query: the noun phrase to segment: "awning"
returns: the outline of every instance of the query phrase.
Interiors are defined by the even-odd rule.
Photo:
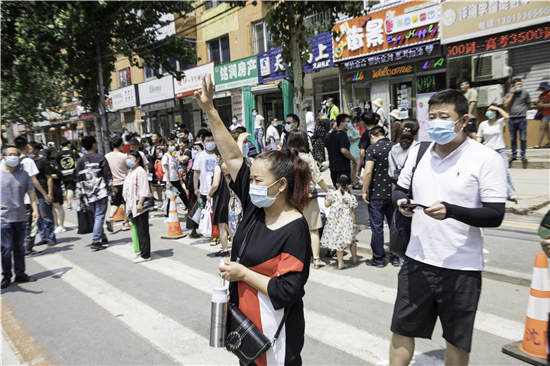
[[[279,82],[280,83],[271,84],[267,84],[255,86],[251,88],[251,92],[256,95],[258,95],[270,93],[277,92],[281,91],[281,83]]]

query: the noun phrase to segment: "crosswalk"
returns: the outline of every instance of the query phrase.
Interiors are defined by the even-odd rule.
[[[177,364],[188,365],[217,365],[236,364],[236,358],[223,349],[216,349],[208,347],[207,330],[201,332],[184,325],[173,317],[165,314],[141,299],[108,282],[101,273],[97,273],[85,263],[77,261],[60,251],[31,259],[36,263],[51,273],[65,285],[69,286],[128,328],[132,332]],[[342,319],[329,312],[308,307],[307,301],[304,311],[306,322],[306,347],[310,344],[309,339],[320,345],[351,356],[356,364],[388,365],[389,335]],[[162,283],[162,278],[169,278],[204,294],[203,299],[210,295],[213,287],[219,286],[220,280],[215,271],[217,260],[213,261],[205,271],[205,266],[156,254],[153,249],[153,260],[134,267],[149,271]],[[370,301],[390,309],[395,301],[396,289],[370,280],[340,273],[327,269],[310,272],[309,283],[339,291],[358,300]],[[521,339],[523,332],[523,324],[485,311],[478,311],[474,328],[495,342],[496,337],[503,342]],[[117,244],[100,253],[104,256],[109,256],[109,261],[129,265],[134,258],[133,247],[129,244]],[[412,365],[444,365],[442,355],[417,348]],[[220,247],[213,247],[204,241],[192,241],[187,238],[170,242],[198,250],[210,257]],[[209,307],[210,303],[201,303],[196,306]],[[205,319],[204,324],[206,328],[210,319]]]

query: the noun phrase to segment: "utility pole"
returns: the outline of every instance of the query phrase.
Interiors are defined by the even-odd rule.
[[[97,61],[97,66],[99,93],[99,111],[102,129],[103,151],[103,155],[110,151],[105,110],[105,104],[104,83],[103,78],[100,48],[99,42],[98,42],[96,37],[94,40],[95,44]],[[95,30],[97,35],[97,27]]]

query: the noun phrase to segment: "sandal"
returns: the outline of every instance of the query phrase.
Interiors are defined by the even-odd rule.
[[[358,259],[352,259],[351,263],[353,264],[351,265],[356,265],[360,262],[359,261]]]
[[[314,269],[320,269],[318,268],[326,266],[326,263],[323,262],[319,259],[321,258],[314,258]]]
[[[338,266],[337,269],[339,270],[343,270],[349,268],[347,264],[342,265],[344,266]]]
[[[550,148],[550,143],[546,145],[541,148]]]
[[[536,145],[532,147],[534,148],[532,149],[539,149],[542,147],[538,145]]]

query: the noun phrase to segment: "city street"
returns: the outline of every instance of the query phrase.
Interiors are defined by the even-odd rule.
[[[130,233],[120,231],[121,223],[116,224],[114,233],[108,235],[110,242],[108,250],[97,252],[90,251],[91,235],[76,235],[76,214],[67,212],[67,232],[58,235],[59,244],[52,248],[38,247],[45,255],[27,260],[27,273],[38,278],[36,283],[14,284],[2,292],[2,311],[3,335],[12,345],[3,351],[3,364],[11,364],[6,357],[28,363],[71,365],[136,364],[237,364],[237,359],[225,350],[210,348],[208,344],[210,313],[210,299],[213,287],[219,285],[217,270],[218,259],[212,254],[220,248],[210,246],[207,239],[160,240],[160,236],[167,233],[167,227],[158,211],[151,220],[152,262],[134,265]],[[398,269],[390,265],[382,269],[367,267],[364,262],[343,272],[335,271],[335,260],[319,271],[312,268],[305,295],[306,341],[302,354],[304,365],[327,365],[387,364],[392,311],[396,293]],[[501,353],[501,346],[523,338],[525,314],[529,291],[528,287],[485,278],[475,327],[471,365],[515,365],[523,363]],[[535,253],[538,242],[535,230],[529,229],[538,218],[536,213],[533,217],[508,217],[501,228],[486,231],[489,264],[509,269],[519,258],[532,266],[534,258],[530,255],[513,256],[520,247],[510,248],[507,243],[520,243]],[[439,324],[434,331],[433,340],[417,340],[415,365],[443,365],[444,342]],[[509,260],[505,263],[499,261],[505,252]]]

